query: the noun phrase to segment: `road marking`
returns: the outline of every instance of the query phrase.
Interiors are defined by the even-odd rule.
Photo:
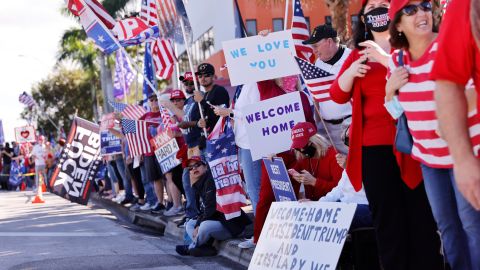
[[[115,236],[119,234],[115,232],[100,233],[88,232],[0,232],[0,236],[9,237],[102,237]]]

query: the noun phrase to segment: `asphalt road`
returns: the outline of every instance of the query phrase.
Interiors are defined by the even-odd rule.
[[[55,270],[126,269],[143,269],[156,270],[177,269],[181,270],[202,269],[214,270],[225,269],[246,269],[245,267],[221,257],[199,258],[178,256],[175,252],[175,245],[179,244],[177,240],[164,236],[153,234],[133,225],[127,224],[119,220],[109,212],[94,205],[82,206],[65,200],[55,195],[45,194],[46,204],[31,204],[32,197],[31,192],[0,192],[0,270],[15,270],[19,269],[38,270],[42,269]]]

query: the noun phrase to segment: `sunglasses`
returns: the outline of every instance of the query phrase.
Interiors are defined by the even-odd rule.
[[[192,165],[187,167],[189,171],[191,171],[198,168],[199,167],[203,165],[202,163],[196,163]]]
[[[194,86],[194,82],[184,82],[184,85],[187,86]]]
[[[204,78],[210,77],[214,76],[212,75],[214,74],[198,74],[197,77],[199,78],[206,77]]]
[[[432,11],[432,6],[430,2],[424,1],[426,2],[421,2],[420,4],[416,5],[413,4],[405,6],[402,10],[403,14],[407,16],[411,16],[415,15],[418,11],[420,9],[425,12],[429,12]]]
[[[172,100],[170,101],[174,103],[183,101],[183,99],[171,99]]]
[[[153,98],[148,100],[151,102],[154,102],[159,100],[157,98]]]
[[[293,149],[303,154],[305,154],[307,147],[311,146],[311,143],[307,144],[305,147],[301,148],[295,148]]]

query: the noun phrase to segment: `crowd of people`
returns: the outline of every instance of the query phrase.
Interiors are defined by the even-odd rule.
[[[231,100],[227,90],[215,83],[215,67],[208,63],[201,63],[194,74],[187,72],[179,77],[184,90],[173,90],[161,96],[152,93],[148,98],[149,111],[140,120],[147,120],[150,138],[165,130],[177,140],[180,150],[176,157],[183,162],[166,173],[162,171],[153,151],[140,156],[130,157],[128,144],[121,132],[114,133],[122,139],[123,154],[105,157],[105,168],[100,171],[98,182],[102,196],[122,204],[130,204],[131,211],[145,211],[166,216],[179,216],[178,226],[185,228],[185,242],[178,245],[176,251],[183,256],[210,256],[218,254],[212,242],[238,236],[253,222],[253,236],[240,243],[239,248],[254,248],[259,238],[271,204],[275,198],[266,169],[260,160],[253,160],[242,109],[248,105],[299,90],[304,110],[305,122],[297,123],[292,129],[291,150],[275,155],[282,158],[288,170],[293,188],[300,201],[313,200],[318,201],[356,203],[357,208],[350,228],[374,227],[378,248],[378,258],[357,269],[480,269],[480,163],[478,159],[479,140],[476,85],[480,85],[480,26],[473,15],[480,10],[475,1],[453,0],[446,12],[439,33],[433,32],[432,2],[415,0],[363,0],[358,15],[358,24],[353,33],[352,49],[341,44],[336,31],[328,24],[317,26],[304,44],[311,45],[317,59],[315,65],[336,76],[336,81],[313,101],[304,91],[301,80],[294,76],[238,86]],[[252,206],[253,221],[242,211],[240,217],[228,219],[217,208],[214,179],[209,169],[206,153],[207,133],[211,132],[220,118],[231,118],[233,126],[244,187]],[[5,145],[2,150],[2,188],[14,189],[5,179],[13,162],[19,162],[30,171],[47,174],[55,163],[56,151],[40,139],[35,145],[20,149],[18,145]],[[171,120],[165,127],[161,111],[164,107],[170,112]],[[197,82],[204,91],[194,91]],[[268,31],[262,31],[259,35],[268,35]]]

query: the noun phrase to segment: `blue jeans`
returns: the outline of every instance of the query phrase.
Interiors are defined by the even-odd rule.
[[[194,189],[192,187],[190,183],[190,179],[188,167],[183,169],[182,182],[185,193],[186,201],[185,213],[187,218],[192,219],[196,218],[198,215],[198,209],[196,203],[196,193]]]
[[[259,200],[260,189],[261,175],[261,160],[252,161],[251,153],[249,149],[244,149],[239,147],[239,161],[241,168],[242,166],[243,174],[245,179],[247,190],[248,195],[251,201],[254,214],[255,216],[256,211],[256,207]]]
[[[193,239],[193,243],[190,244],[189,248],[199,247],[208,242],[211,238],[222,241],[233,237],[228,230],[220,221],[212,220],[206,220],[202,222],[198,228],[197,238],[193,237],[193,233],[195,229],[195,225],[197,221],[195,219],[191,219],[185,224],[185,228],[188,235],[191,239]]]
[[[429,167],[422,164],[422,169],[425,185],[426,192],[439,230],[440,230],[447,260],[453,270],[460,269],[480,269],[480,212],[476,211],[465,199],[461,193],[457,189],[454,178],[453,169],[438,169]]]
[[[109,161],[108,163],[107,161],[107,168],[108,174],[110,181],[112,189],[112,195],[115,196],[117,195],[115,191],[114,184],[119,182],[113,166],[111,162],[113,161]]]
[[[119,172],[123,182],[125,193],[125,198],[128,199],[133,199],[133,195],[132,186],[131,180],[126,176],[126,168],[124,160],[122,156],[118,155],[115,161],[116,161],[117,168]]]
[[[147,178],[144,162],[140,165],[141,177],[144,188],[146,196],[145,202],[150,204],[151,206],[155,205],[158,201],[158,200],[154,191],[153,182],[149,181]]]

